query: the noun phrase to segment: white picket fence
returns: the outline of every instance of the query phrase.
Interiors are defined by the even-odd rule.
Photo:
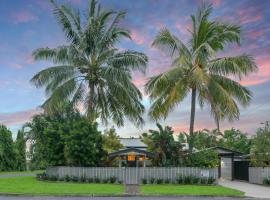
[[[199,177],[203,176],[206,177],[211,177],[217,179],[218,177],[218,169],[216,168],[211,169],[191,167],[161,167],[131,168],[126,168],[100,167],[48,167],[46,173],[50,176],[57,176],[63,178],[66,176],[79,177],[93,178],[97,177],[101,179],[109,178],[113,176],[119,180],[126,184],[137,184],[141,183],[142,179],[150,180],[151,178],[171,179],[169,180],[175,181],[177,177],[182,176],[186,176],[191,175]]]
[[[266,178],[270,178],[270,167],[249,167],[249,182],[252,183],[259,184],[263,184],[264,179]]]

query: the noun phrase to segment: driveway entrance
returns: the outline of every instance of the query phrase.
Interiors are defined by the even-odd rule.
[[[265,186],[253,184],[251,184],[247,182],[235,181],[223,180],[219,180],[219,185],[227,187],[234,189],[236,189],[245,192],[245,196],[249,197],[262,198],[270,198],[270,188]]]

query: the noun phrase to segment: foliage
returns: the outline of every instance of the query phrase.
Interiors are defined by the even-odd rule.
[[[146,56],[142,53],[130,50],[120,51],[116,47],[123,38],[131,39],[130,32],[119,25],[125,16],[125,12],[118,12],[111,10],[105,10],[94,0],[90,0],[87,12],[82,15],[80,11],[66,5],[58,5],[52,0],[53,12],[67,39],[67,44],[59,46],[55,48],[39,48],[32,53],[35,60],[44,60],[53,62],[54,66],[48,68],[41,71],[34,76],[31,81],[37,87],[45,87],[46,94],[48,97],[42,106],[47,112],[53,112],[57,108],[59,103],[70,101],[74,107],[82,104],[86,111],[89,121],[94,122],[98,117],[105,123],[110,119],[119,126],[123,125],[125,116],[137,125],[143,124],[142,115],[144,108],[140,101],[142,97],[141,93],[132,82],[131,72],[134,70],[144,71],[148,62]]]
[[[253,166],[261,167],[265,167],[270,166],[270,126],[269,122],[265,122],[263,127],[259,128],[257,131],[256,135],[253,140],[253,145],[251,151],[251,162]]]
[[[164,127],[164,128],[159,124],[157,124],[158,130],[149,130],[150,135],[146,133],[142,134],[142,139],[144,143],[148,145],[148,151],[156,153],[156,157],[152,159],[152,163],[156,166],[176,166],[181,164],[182,160],[181,153],[182,155],[182,147],[180,143],[174,140],[172,128],[168,126]]]
[[[267,177],[269,178],[265,178],[263,181],[263,184],[266,185],[270,185],[270,177]]]
[[[28,138],[35,141],[32,147],[32,155],[33,159],[32,161],[34,166],[45,167],[49,165],[59,165],[82,166],[100,166],[105,153],[102,147],[102,135],[97,129],[97,123],[92,124],[87,118],[81,115],[78,111],[73,109],[70,105],[66,105],[61,112],[52,115],[44,114],[38,115],[33,118],[32,122],[27,124],[25,128],[28,127],[29,131],[26,133]]]
[[[171,111],[191,93],[191,111],[189,135],[193,135],[196,99],[202,109],[207,103],[211,109],[211,113],[214,117],[219,130],[219,121],[225,119],[233,120],[239,118],[239,111],[238,104],[245,106],[249,104],[252,96],[251,91],[233,79],[239,79],[257,70],[257,67],[251,55],[243,54],[238,56],[217,58],[217,54],[224,49],[227,44],[240,44],[240,26],[225,22],[217,21],[211,21],[209,18],[212,11],[212,6],[204,3],[198,10],[196,14],[191,16],[192,22],[192,27],[190,31],[191,36],[189,41],[186,45],[178,38],[165,28],[160,31],[153,42],[153,46],[162,50],[169,54],[173,58],[172,66],[169,70],[165,72],[150,78],[146,85],[146,92],[150,97],[153,102],[151,106],[149,114],[153,119],[157,120],[168,115]],[[189,150],[193,149],[192,142]]]
[[[248,154],[250,153],[251,143],[251,139],[248,138],[246,134],[243,133],[239,130],[233,128],[229,130],[225,130],[224,133],[223,137],[219,140],[219,146],[227,148],[232,150],[241,152],[242,153]]]
[[[200,150],[212,147],[218,146],[219,138],[219,137],[221,134],[220,132],[216,130],[210,131],[206,129],[202,129],[204,130],[194,132],[193,135],[190,135],[184,132],[180,132],[178,136],[178,141],[182,143],[188,142],[187,143],[195,148],[195,149]]]
[[[16,169],[16,154],[14,148],[14,144],[12,138],[12,134],[10,130],[8,130],[6,126],[2,125],[0,125],[0,171],[11,171]]]
[[[112,128],[104,130],[103,139],[103,149],[109,153],[113,152],[118,151],[118,150],[123,148],[123,145],[121,144],[119,134],[118,136],[114,127],[112,127]]]
[[[20,171],[22,171],[26,170],[26,142],[24,136],[24,134],[22,130],[19,130],[17,134],[16,142],[15,143],[16,158],[17,164],[16,169]]]
[[[189,155],[187,159],[186,163],[188,166],[197,167],[202,167],[213,168],[218,166],[219,165],[219,161],[218,154],[215,150],[202,150],[202,151],[195,153]]]

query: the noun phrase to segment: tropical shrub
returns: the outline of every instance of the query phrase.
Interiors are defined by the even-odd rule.
[[[251,164],[256,167],[269,167],[270,165],[270,126],[269,122],[265,122],[263,126],[257,130],[256,135],[253,140],[253,144],[251,150]]]
[[[31,148],[31,155],[33,159],[31,161],[35,166],[44,167],[50,165],[57,166],[61,165],[82,166],[98,166],[102,165],[102,160],[106,154],[102,147],[102,135],[99,131],[96,123],[92,124],[86,117],[81,115],[78,110],[72,108],[68,103],[62,106],[62,111],[51,114],[42,114],[35,116],[31,122],[26,124],[24,128],[28,130],[26,133],[27,137],[34,142]]]
[[[109,178],[109,182],[112,183],[116,183],[117,179],[117,177],[115,176],[113,176]]]
[[[165,181],[161,178],[157,178],[156,180],[156,184],[161,184]]]
[[[270,185],[270,177],[267,177],[269,178],[265,178],[263,181],[263,184],[266,185]]]
[[[150,178],[149,182],[150,184],[154,184],[156,181],[156,179],[154,178]]]
[[[147,178],[142,178],[142,182],[143,184],[147,184]]]

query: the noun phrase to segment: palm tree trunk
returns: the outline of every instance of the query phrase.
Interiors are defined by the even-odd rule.
[[[87,116],[91,123],[92,122],[94,121],[94,114],[95,116],[93,106],[94,90],[94,85],[90,80],[88,84],[89,90],[89,96],[88,105]]]
[[[191,109],[190,120],[190,125],[189,134],[191,139],[190,142],[189,147],[189,151],[192,152],[193,148],[193,140],[194,126],[195,116],[196,100],[196,88],[193,88],[192,91]]]

